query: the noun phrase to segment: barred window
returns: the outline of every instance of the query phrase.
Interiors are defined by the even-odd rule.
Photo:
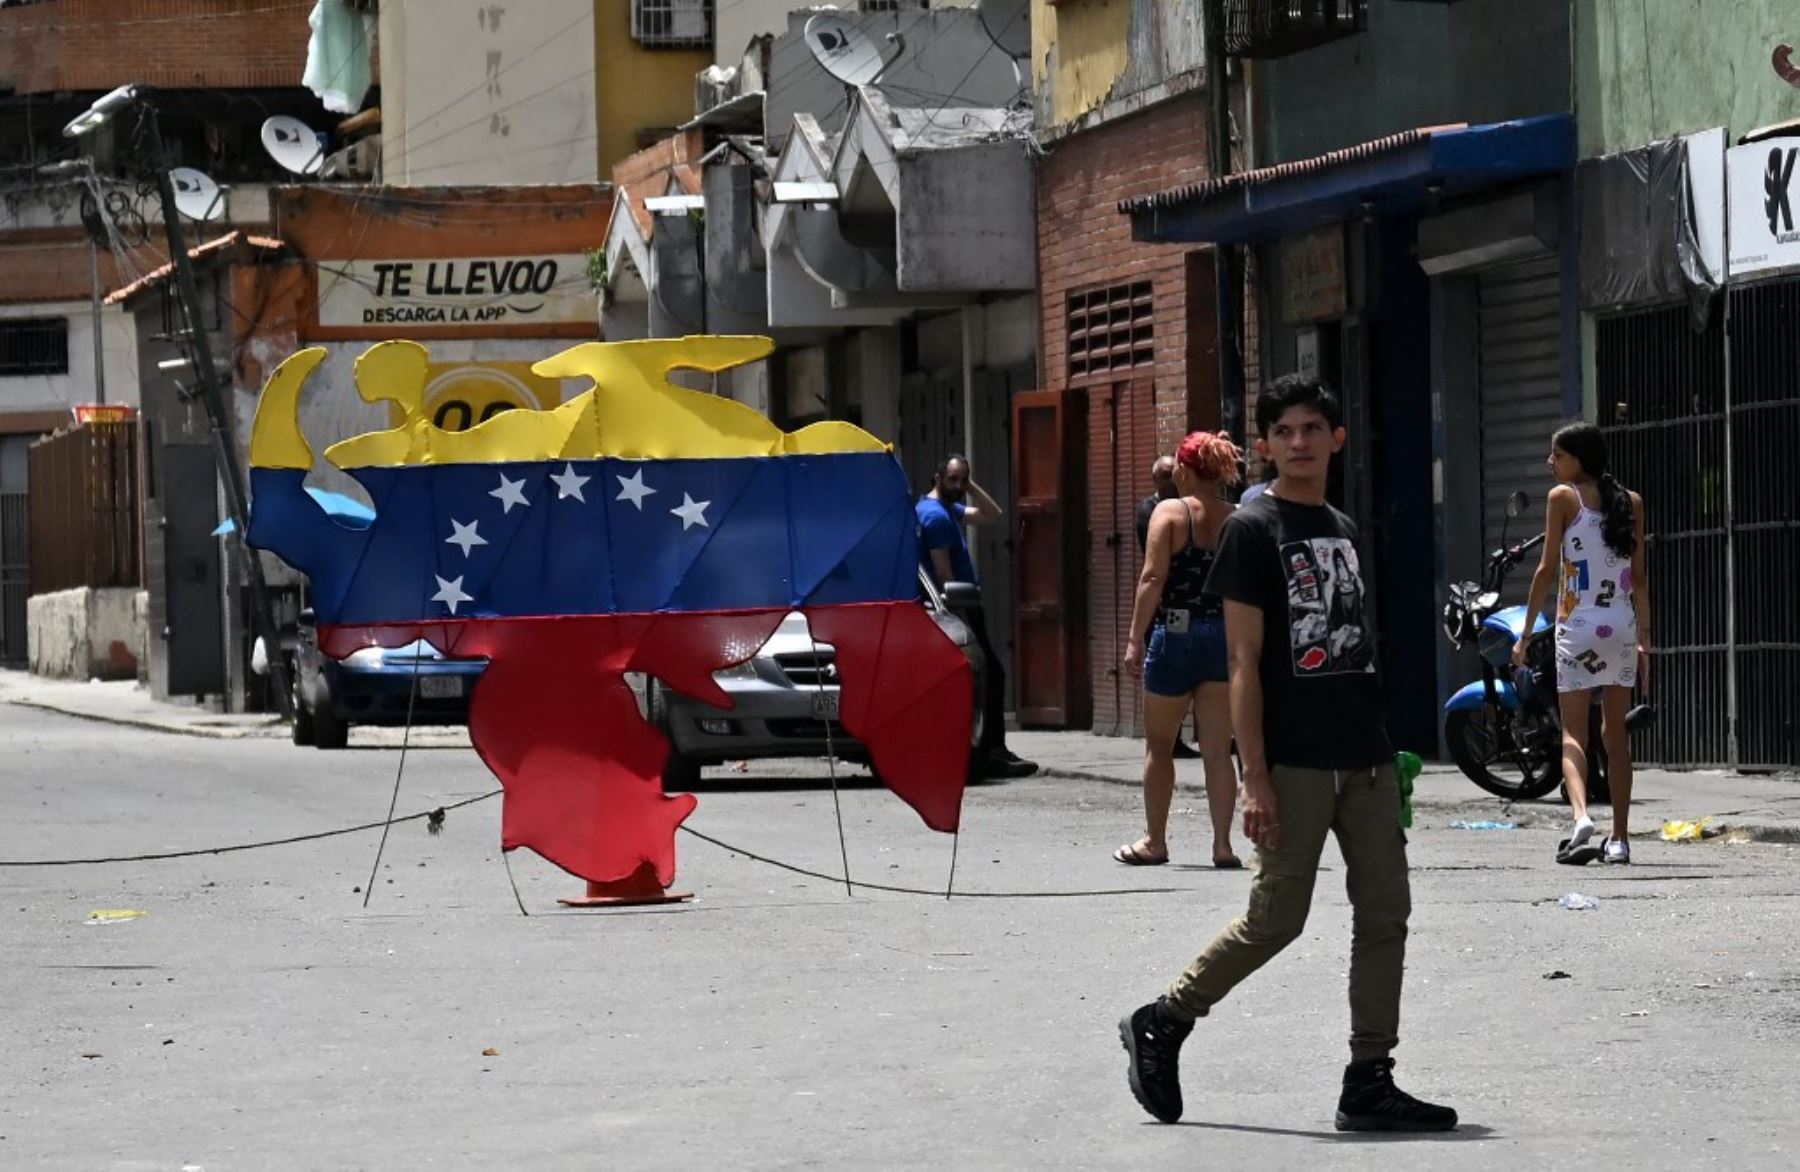
[[[69,368],[68,323],[65,318],[21,318],[17,319],[0,319],[0,377],[12,377],[66,374]]]
[[[713,43],[714,0],[631,0],[631,35],[644,48],[686,49],[711,47]]]
[[[1148,280],[1069,293],[1066,316],[1069,378],[1076,378],[1154,363],[1152,283]]]

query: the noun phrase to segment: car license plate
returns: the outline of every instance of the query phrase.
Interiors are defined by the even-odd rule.
[[[460,676],[438,675],[424,675],[419,678],[419,694],[421,698],[430,699],[460,698],[464,693],[464,681]]]
[[[823,720],[835,720],[839,719],[840,703],[840,697],[838,691],[815,691],[812,700],[812,710],[815,718]]]

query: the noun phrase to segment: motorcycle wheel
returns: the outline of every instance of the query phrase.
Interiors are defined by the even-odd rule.
[[[1445,735],[1452,758],[1463,773],[1479,787],[1497,796],[1511,800],[1527,800],[1542,797],[1556,788],[1560,778],[1555,762],[1524,754],[1513,745],[1509,729],[1499,720],[1496,709],[1485,707],[1452,711],[1446,717]]]

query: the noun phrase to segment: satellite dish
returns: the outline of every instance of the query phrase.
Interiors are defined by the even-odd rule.
[[[286,115],[275,115],[265,120],[261,128],[261,141],[268,154],[287,171],[300,175],[310,175],[318,173],[323,165],[324,147],[323,137],[300,119]]]
[[[1031,49],[1031,28],[1029,12],[1029,0],[978,0],[976,7],[978,16],[995,44],[1013,59],[1022,59],[1029,56]]]
[[[170,178],[175,194],[176,207],[181,214],[198,221],[206,221],[220,218],[224,211],[224,197],[218,186],[209,176],[192,168],[178,167],[170,171]]]
[[[838,13],[827,11],[812,15],[805,25],[804,39],[823,68],[845,84],[859,86],[872,84],[886,68],[878,47],[857,24]]]

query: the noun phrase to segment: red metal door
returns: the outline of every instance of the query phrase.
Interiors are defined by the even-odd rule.
[[[1080,391],[1020,391],[1013,395],[1014,548],[1015,616],[1015,710],[1020,724],[1072,728],[1086,727],[1091,719],[1085,622],[1088,605],[1086,586],[1086,408]]]
[[[1135,735],[1141,731],[1141,689],[1138,679],[1124,677],[1120,664],[1126,644],[1142,557],[1135,538],[1135,511],[1138,500],[1149,491],[1149,468],[1157,453],[1154,380],[1148,375],[1090,388],[1090,579],[1089,612],[1095,731],[1108,735]]]

